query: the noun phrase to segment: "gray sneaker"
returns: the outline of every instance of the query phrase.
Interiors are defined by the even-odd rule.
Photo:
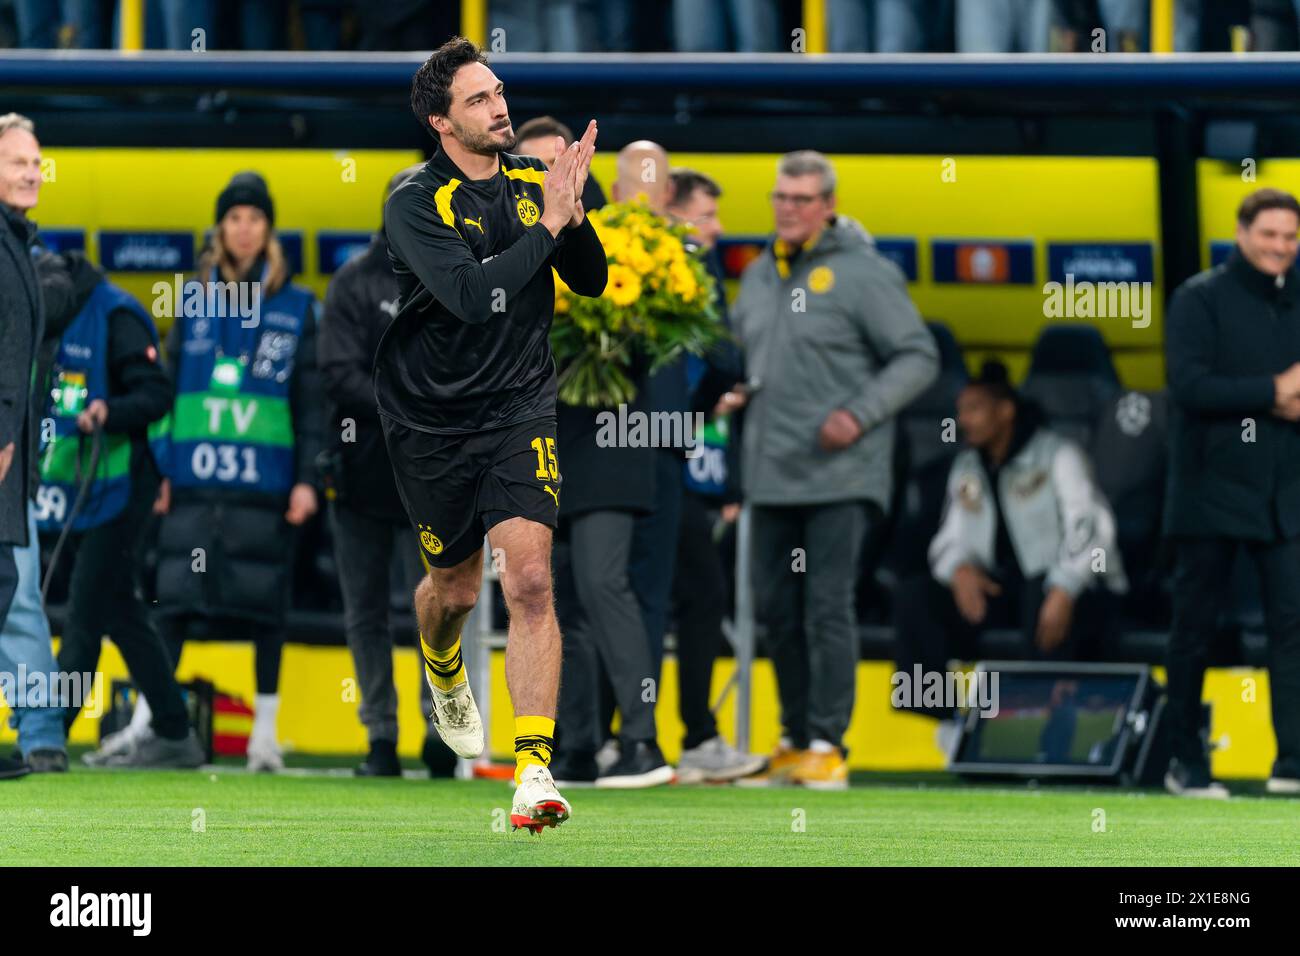
[[[600,773],[606,772],[618,762],[621,755],[621,749],[619,739],[611,738],[600,747],[595,756],[597,767]]]
[[[151,731],[135,739],[127,751],[108,756],[102,765],[115,768],[154,768],[193,769],[202,765],[205,755],[194,731],[190,731],[186,739],[172,740],[160,737]]]
[[[83,763],[89,766],[106,766],[109,759],[114,756],[127,753],[138,738],[152,733],[150,726],[146,724],[142,727],[129,725],[121,730],[106,735],[101,739],[99,748],[95,751],[83,754],[81,758]]]
[[[748,776],[761,770],[766,762],[764,757],[741,752],[731,746],[720,736],[716,736],[693,748],[682,752],[677,767],[677,783],[724,782]]]
[[[65,751],[53,749],[37,749],[27,755],[26,762],[31,769],[33,773],[55,773],[68,772],[68,758]]]

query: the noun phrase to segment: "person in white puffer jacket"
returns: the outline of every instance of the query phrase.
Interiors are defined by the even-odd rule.
[[[904,581],[895,600],[900,671],[909,672],[919,663],[925,672],[945,670],[949,658],[975,658],[975,640],[986,627],[1021,630],[1026,657],[1066,660],[1096,655],[1110,634],[1114,603],[1109,596],[1127,591],[1111,509],[1093,476],[1091,462],[1082,448],[1045,426],[1037,406],[1020,398],[1009,383],[1004,365],[990,360],[962,391],[957,401],[958,421],[968,446],[956,456],[949,474],[943,518],[929,549],[930,574]],[[918,708],[934,717],[950,716],[951,708]]]

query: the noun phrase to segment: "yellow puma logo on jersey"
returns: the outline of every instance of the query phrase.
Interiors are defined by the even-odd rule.
[[[559,505],[558,496],[557,492],[553,490],[549,484],[544,486],[544,490],[548,493],[553,497],[558,509]]]
[[[484,231],[481,223],[481,216],[479,220],[470,219],[469,217],[464,217],[463,221],[468,225],[472,225],[479,229],[479,230],[482,235]]]

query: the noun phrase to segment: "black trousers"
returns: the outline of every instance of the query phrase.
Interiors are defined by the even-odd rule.
[[[286,631],[284,623],[271,624],[233,616],[209,617],[198,615],[172,615],[162,618],[161,625],[171,657],[173,670],[179,665],[185,640],[191,636],[191,630],[202,630],[202,636],[225,641],[248,641],[255,646],[255,668],[256,690],[258,694],[278,694],[279,677]]]
[[[393,643],[390,622],[390,577],[394,572],[395,552],[407,595],[412,594],[424,574],[419,559],[419,546],[409,525],[364,514],[335,501],[328,508],[334,537],[335,557],[344,607],[344,626],[361,693],[359,716],[372,745],[378,740],[398,741],[398,696],[393,677]],[[416,689],[424,714],[432,712],[431,694],[421,665]],[[430,728],[431,742],[443,743]]]
[[[1117,600],[1102,588],[1091,588],[1076,598],[1071,624],[1065,640],[1050,652],[1041,651],[1034,640],[1039,612],[1045,597],[1043,574],[1029,578],[1003,580],[1001,594],[987,598],[986,618],[978,625],[969,624],[959,613],[951,588],[926,573],[903,580],[895,597],[896,649],[898,670],[910,674],[918,663],[924,672],[943,673],[951,659],[974,660],[978,658],[978,638],[987,629],[1011,629],[1021,631],[1023,655],[1032,660],[1075,660],[1096,657],[1098,648],[1104,647],[1116,620]],[[913,712],[942,719],[953,716],[950,708],[907,708]]]
[[[1232,564],[1239,546],[1245,546],[1256,564],[1261,582],[1268,646],[1268,664],[1273,725],[1277,741],[1277,757],[1273,771],[1276,776],[1300,777],[1300,538],[1265,543],[1243,542],[1225,538],[1186,537],[1175,539],[1174,614],[1168,649],[1168,716],[1173,737],[1173,756],[1184,762],[1204,766],[1208,758],[1197,731],[1203,681],[1211,645],[1227,595]]]
[[[677,540],[684,487],[683,460],[677,449],[658,449],[654,455],[655,483],[654,510],[636,517],[628,569],[629,579],[640,606],[655,678],[659,679],[664,651],[664,638],[668,627],[673,595],[675,549],[669,545]]]
[[[807,748],[812,740],[823,740],[842,748],[855,701],[856,667],[860,654],[855,595],[863,541],[870,528],[883,520],[883,512],[874,502],[848,501],[813,505],[753,507],[752,569],[757,621],[765,625],[768,647],[776,675],[781,706],[782,733],[795,747]]]
[[[122,513],[109,522],[80,535],[69,544],[76,547],[69,586],[68,612],[58,658],[61,672],[92,672],[98,669],[102,636],[107,634],[117,646],[139,691],[148,699],[152,713],[152,727],[159,736],[177,740],[188,735],[188,717],[169,651],[153,623],[141,591],[138,572],[141,544],[157,490],[158,476],[143,460],[132,468],[130,497]],[[80,708],[69,707],[65,715],[65,726],[70,727]]]
[[[712,539],[714,519],[707,500],[687,490],[683,495],[678,535],[674,596],[677,626],[677,653],[680,714],[685,727],[683,749],[690,749],[718,735],[718,728],[710,706],[710,694],[714,662],[725,646],[722,624],[728,600],[727,582],[720,552]]]
[[[655,709],[657,682],[640,608],[629,580],[628,567],[635,517],[631,512],[607,510],[586,513],[565,522],[556,537],[553,552],[557,610],[562,633],[563,658],[556,724],[557,751],[594,752],[601,744],[609,721],[601,718],[600,683],[602,670],[608,677],[622,719],[621,736],[626,743],[656,740]]]

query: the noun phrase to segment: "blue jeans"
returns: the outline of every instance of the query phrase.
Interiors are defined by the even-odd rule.
[[[1174,52],[1199,52],[1201,48],[1201,0],[1176,0],[1174,18]]]
[[[287,4],[281,0],[242,0],[238,5],[240,48],[246,50],[272,50],[285,49],[284,25],[288,18]]]
[[[14,7],[19,46],[23,48],[52,49],[58,47],[58,34],[60,27],[66,25],[72,28],[72,48],[83,49],[103,48],[105,44],[104,20],[101,0],[15,0]]]
[[[780,34],[780,16],[776,0],[673,0],[673,36],[677,52],[775,52],[789,49],[791,38],[782,38]]]
[[[1128,33],[1135,36],[1139,50],[1146,51],[1150,49],[1149,34],[1149,22],[1150,4],[1149,0],[1099,0],[1099,9],[1101,16],[1102,25],[1107,31],[1107,51],[1119,53],[1120,33]]]
[[[487,52],[574,52],[595,51],[598,41],[599,11],[593,0],[552,0],[544,5],[527,0],[492,0],[489,7]]]
[[[599,42],[601,50],[605,52],[624,52],[636,49],[635,22],[633,4],[635,0],[606,0],[600,6],[599,13],[600,31]]]
[[[827,11],[828,51],[834,53],[873,52],[882,53],[922,52],[928,48],[927,25],[938,18],[938,9],[943,5],[933,0],[828,0]]]
[[[7,677],[6,683],[13,688],[25,675],[42,674],[51,680],[59,671],[53,652],[50,631],[40,595],[40,558],[34,507],[29,500],[27,508],[29,542],[27,546],[0,545],[0,610],[5,614],[0,634],[0,669]],[[48,697],[32,699],[35,695],[27,694],[26,706],[18,706],[14,698],[8,701],[14,711],[9,724],[18,730],[19,747],[25,756],[39,749],[65,750],[64,709],[61,702]]]
[[[343,0],[303,0],[300,4],[300,12],[306,48],[313,51],[328,51],[339,50],[341,43],[341,21],[345,11]]]
[[[956,33],[957,53],[975,53],[1048,52],[1053,10],[1052,0],[957,0]]]
[[[193,29],[205,30],[205,48],[212,49],[215,45],[215,0],[148,0],[146,7],[146,47],[152,49],[191,50],[194,42]]]

